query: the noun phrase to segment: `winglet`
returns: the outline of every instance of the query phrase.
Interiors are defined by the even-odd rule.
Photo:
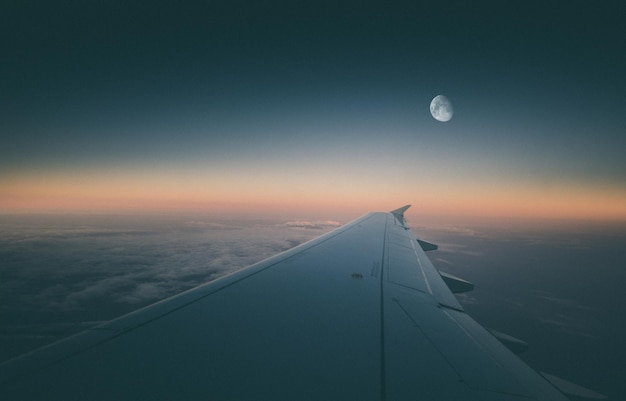
[[[407,209],[411,207],[411,205],[406,205],[402,207],[389,212],[398,217],[404,217],[404,213]]]
[[[411,205],[406,205],[402,207],[394,210],[390,212],[395,218],[401,226],[402,226],[406,229],[409,229],[408,228],[405,223],[404,213],[407,209],[411,207]]]

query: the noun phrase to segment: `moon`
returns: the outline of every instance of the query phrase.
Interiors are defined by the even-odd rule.
[[[433,98],[430,104],[430,111],[432,116],[437,120],[443,122],[447,122],[452,118],[453,114],[453,107],[451,102],[446,96],[442,95],[438,95]]]

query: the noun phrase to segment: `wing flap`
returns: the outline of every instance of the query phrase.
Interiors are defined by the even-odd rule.
[[[436,250],[438,249],[438,245],[419,239],[416,239],[423,251],[424,250],[426,252]]]
[[[507,334],[491,329],[487,329],[491,334],[495,336],[498,340],[515,354],[521,354],[527,351],[528,347],[527,343],[521,340]]]
[[[470,291],[474,289],[474,284],[468,281],[442,271],[438,271],[440,275],[452,293],[461,293]]]

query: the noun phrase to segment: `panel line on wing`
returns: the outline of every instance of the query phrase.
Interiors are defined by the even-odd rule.
[[[414,241],[410,241],[419,268],[422,275],[428,291],[432,296],[433,292],[428,279],[424,270],[424,268],[418,256],[415,248]]]
[[[380,281],[380,350],[381,358],[380,375],[381,401],[385,401],[387,392],[386,387],[386,372],[385,349],[385,333],[384,296],[385,269],[383,267],[387,265],[386,260],[388,256],[387,247],[388,221],[387,217],[385,224],[385,230],[383,238]]]
[[[414,318],[403,306],[397,298],[393,297],[392,299],[395,303],[403,312],[410,320],[418,330],[422,333],[423,337],[430,343],[432,347],[442,358],[454,372],[457,375],[459,383],[460,382],[466,383],[465,382],[464,378],[454,365],[447,357],[438,347],[428,335],[424,331],[418,322]]]

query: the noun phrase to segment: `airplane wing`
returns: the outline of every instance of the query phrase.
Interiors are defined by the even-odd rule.
[[[467,315],[449,288],[466,288],[472,284],[446,274],[443,278],[424,253],[435,245],[414,238],[403,217],[407,206],[388,213],[370,213],[327,234],[243,270],[139,310],[0,365],[0,400],[417,400],[566,400],[562,393],[545,378],[516,357],[498,338]]]

